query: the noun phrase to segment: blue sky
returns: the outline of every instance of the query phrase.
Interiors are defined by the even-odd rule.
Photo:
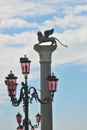
[[[56,129],[61,130],[87,130],[87,0],[72,0],[74,1],[68,0],[44,0],[44,2],[40,0],[4,0],[0,2],[0,50],[1,54],[0,59],[0,88],[0,129],[6,129],[11,130],[17,128],[17,124],[15,116],[19,111],[23,114],[22,108],[22,104],[18,107],[11,106],[10,98],[8,96],[5,84],[4,83],[5,78],[11,69],[15,75],[18,76],[18,81],[19,83],[17,91],[17,98],[21,87],[20,84],[23,80],[23,77],[21,73],[21,68],[19,63],[19,59],[26,54],[32,62],[31,63],[31,72],[29,76],[29,85],[35,86],[38,89],[40,89],[40,70],[39,57],[37,53],[33,49],[34,44],[38,43],[37,36],[37,32],[40,31],[44,32],[44,31],[49,29],[54,28],[53,36],[57,37],[62,43],[67,45],[70,47],[65,48],[58,44],[57,49],[53,52],[52,59],[52,67],[51,65],[52,70],[59,79],[58,89],[55,95],[53,105],[53,126],[54,130]],[[39,103],[33,103],[30,107],[30,117],[35,123],[34,117],[37,112],[40,111],[40,107]],[[34,109],[36,106],[36,110]],[[40,128],[37,129],[40,130]]]

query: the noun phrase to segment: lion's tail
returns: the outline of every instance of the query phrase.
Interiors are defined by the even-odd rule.
[[[55,38],[62,46],[67,47],[68,47],[68,46],[62,43],[61,43],[59,39]]]

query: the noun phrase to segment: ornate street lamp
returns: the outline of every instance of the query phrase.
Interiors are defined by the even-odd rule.
[[[24,75],[25,82],[22,82],[21,84],[22,86],[20,92],[19,99],[16,98],[16,94],[17,84],[17,78],[12,72],[11,70],[10,73],[6,78],[5,82],[7,86],[8,94],[10,96],[11,100],[13,106],[19,106],[19,104],[20,104],[22,100],[23,102],[23,110],[25,114],[25,117],[23,121],[23,123],[21,126],[22,120],[22,116],[19,112],[16,116],[17,121],[19,125],[17,128],[17,130],[29,130],[29,125],[31,126],[31,130],[33,130],[38,127],[41,119],[41,115],[39,113],[36,115],[36,119],[37,125],[32,125],[31,121],[28,116],[28,111],[29,103],[32,103],[33,99],[38,100],[40,103],[45,104],[51,103],[53,100],[54,92],[55,92],[57,87],[57,83],[58,79],[52,74],[52,77],[50,74],[47,78],[48,84],[48,89],[51,94],[51,98],[47,100],[45,96],[43,102],[39,97],[37,91],[35,87],[29,86],[28,85],[27,81],[28,75],[30,72],[30,65],[31,61],[26,57],[26,54],[25,56],[20,58],[21,68],[22,70],[22,74]],[[34,91],[31,91],[32,90]]]
[[[10,73],[8,76],[7,78],[6,76],[5,84],[6,82],[8,92],[8,96],[13,97],[17,96],[16,95],[17,82],[16,84],[17,77],[15,75],[14,77],[14,73],[13,75],[11,70]]]
[[[41,115],[38,113],[36,116],[36,121],[38,124],[39,125],[41,119]]]

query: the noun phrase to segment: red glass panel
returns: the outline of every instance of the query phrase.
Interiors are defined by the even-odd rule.
[[[7,86],[8,94],[9,96],[13,96],[11,95],[16,96],[16,89],[17,87],[16,80],[15,80],[9,79],[11,80],[7,80],[5,81]]]
[[[55,77],[53,72],[51,77],[51,75],[49,75],[47,79],[48,81],[48,88],[50,92],[55,92],[57,89],[57,83],[59,79],[56,78],[56,75]]]
[[[57,90],[57,81],[48,81],[48,87],[49,91],[54,92]]]
[[[22,71],[23,74],[28,73],[26,74],[30,73],[30,63],[21,63],[21,67]]]
[[[31,130],[34,130],[34,127],[31,127]]]
[[[24,130],[23,127],[17,127],[17,130]]]
[[[8,90],[8,96],[16,96],[16,91],[14,90]]]
[[[28,60],[28,59],[25,54],[24,59],[22,56],[20,59],[21,67],[23,75],[24,74],[29,74],[30,72],[30,62],[32,61]]]
[[[7,76],[5,82],[7,86],[8,94],[10,96],[16,96],[16,92],[17,84],[16,82],[17,78],[15,75],[14,77],[14,73],[13,75],[11,70],[10,73],[8,76],[8,78]]]

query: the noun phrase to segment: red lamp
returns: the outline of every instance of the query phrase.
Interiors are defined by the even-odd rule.
[[[36,116],[36,121],[38,124],[39,125],[41,119],[41,115],[38,113]]]
[[[55,77],[53,72],[51,77],[51,75],[49,75],[47,79],[48,81],[48,89],[49,91],[54,93],[55,91],[56,93],[57,88],[57,84],[59,79],[57,77],[56,79],[56,75]]]
[[[19,112],[16,116],[16,117],[18,124],[21,124],[22,120],[22,116]]]
[[[28,60],[28,59],[25,54],[24,59],[22,56],[20,59],[21,67],[23,75],[24,74],[29,74],[30,70],[30,62],[32,61]]]
[[[34,127],[31,127],[31,130],[34,130]]]
[[[20,127],[17,127],[17,130],[24,130],[22,126],[18,126]]]
[[[13,75],[11,70],[10,73],[8,76],[9,77],[6,77],[5,83],[6,83],[8,91],[8,95],[10,96],[14,96],[15,98],[16,94],[17,83],[16,82],[17,78],[18,77],[14,76],[14,73]]]

